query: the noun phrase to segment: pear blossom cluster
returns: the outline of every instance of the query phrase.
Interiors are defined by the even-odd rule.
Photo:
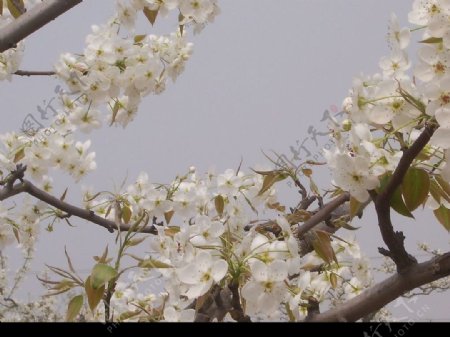
[[[367,260],[362,256],[357,243],[352,239],[332,240],[331,246],[336,255],[336,261],[328,264],[314,251],[304,255],[300,254],[299,241],[295,234],[295,225],[288,222],[285,214],[279,212],[274,223],[281,229],[279,234],[258,231],[258,226],[249,226],[256,216],[271,213],[267,205],[277,203],[276,191],[273,186],[262,194],[263,176],[254,173],[250,174],[228,170],[221,174],[209,172],[202,179],[192,167],[188,174],[166,186],[151,184],[147,174],[142,173],[134,184],[130,185],[120,198],[95,193],[89,188],[85,193],[85,207],[111,220],[117,217],[115,205],[118,199],[132,211],[131,223],[145,212],[151,217],[161,218],[170,213],[169,223],[156,225],[157,234],[149,237],[149,254],[146,258],[165,266],[153,274],[143,270],[144,275],[134,270],[130,282],[120,281],[119,291],[113,296],[112,304],[118,312],[125,312],[138,303],[145,302],[156,311],[163,304],[163,320],[172,321],[194,320],[195,312],[190,306],[193,301],[203,296],[217,286],[225,289],[233,282],[237,282],[245,305],[245,313],[255,319],[284,319],[286,305],[295,320],[303,320],[308,312],[308,299],[314,298],[318,302],[329,301],[334,289],[340,289],[342,297],[348,299],[358,294],[370,285],[372,280]],[[162,277],[161,288],[157,293],[150,287],[142,287],[150,293],[139,291],[138,285],[158,277]]]
[[[54,124],[54,127],[42,129],[33,135],[28,134],[12,132],[0,136],[0,143],[2,147],[0,150],[0,169],[2,173],[0,177],[6,178],[9,172],[13,171],[18,163],[27,165],[27,175],[40,185],[45,186],[51,179],[48,172],[52,169],[58,169],[71,175],[77,181],[96,168],[95,153],[90,151],[91,141],[87,140],[83,142],[77,141],[72,133],[68,132],[67,126],[75,130],[65,115],[58,121],[65,121],[58,125]]]
[[[361,76],[354,79],[350,95],[344,100],[343,107],[347,114],[347,119],[331,126],[336,146],[332,151],[326,151],[326,157],[333,173],[334,184],[343,190],[350,192],[352,196],[363,203],[370,197],[368,191],[378,187],[380,177],[394,170],[402,155],[402,149],[412,144],[428,124],[437,124],[438,128],[426,149],[426,157],[415,161],[414,165],[427,170],[431,167],[435,173],[439,173],[444,179],[449,180],[450,176],[449,154],[450,140],[450,108],[449,104],[450,80],[448,62],[450,55],[450,4],[446,1],[433,0],[429,1],[415,0],[408,18],[413,28],[401,28],[395,15],[391,17],[388,38],[391,55],[380,60],[380,72],[370,76]],[[412,64],[407,50],[414,31],[421,32],[420,43],[416,64]]]
[[[89,118],[97,120],[100,115],[99,107],[104,103],[108,108],[107,124],[126,126],[135,116],[142,98],[151,94],[159,94],[165,90],[167,79],[175,81],[182,72],[192,53],[193,45],[187,41],[186,27],[191,24],[203,27],[207,22],[211,22],[219,11],[216,1],[209,0],[193,1],[135,1],[121,0],[116,3],[117,14],[109,20],[106,24],[92,27],[92,33],[86,37],[86,48],[80,56],[64,52],[55,66],[56,73],[67,85],[71,94],[84,97],[86,104],[78,109],[73,119],[81,123],[83,118]],[[179,10],[180,16],[177,31],[165,36],[135,34],[135,27],[138,16],[144,17],[143,11],[149,11],[156,15],[167,16],[171,10]]]

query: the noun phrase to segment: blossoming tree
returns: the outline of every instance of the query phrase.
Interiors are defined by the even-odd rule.
[[[90,141],[76,141],[79,133],[91,133],[105,124],[127,126],[137,114],[141,100],[164,91],[168,81],[175,82],[189,59],[193,46],[188,40],[191,31],[198,33],[219,14],[218,2],[214,0],[117,0],[115,15],[105,23],[92,28],[83,52],[62,54],[55,64],[54,71],[42,72],[19,70],[26,37],[83,1],[79,0],[0,0],[0,80],[10,80],[13,76],[56,75],[66,87],[60,91],[60,106],[51,126],[44,129],[28,122],[26,129],[1,135],[0,166],[0,253],[9,245],[18,242],[27,260],[33,255],[38,227],[47,220],[71,222],[75,217],[103,227],[116,236],[116,248],[105,250],[97,257],[88,278],[80,278],[66,251],[67,267],[49,267],[49,272],[40,279],[51,295],[38,304],[49,320],[154,321],[256,321],[260,320],[331,321],[382,320],[384,306],[409,292],[425,292],[447,288],[450,271],[450,253],[432,253],[429,261],[420,263],[405,249],[403,233],[395,230],[390,216],[393,211],[409,218],[421,204],[431,208],[437,221],[448,231],[450,227],[450,11],[450,2],[445,0],[415,0],[409,17],[412,28],[400,28],[394,15],[390,20],[389,40],[392,54],[380,60],[380,74],[356,78],[343,106],[347,118],[332,121],[330,128],[335,147],[324,154],[334,177],[327,192],[320,191],[313,182],[313,168],[320,163],[307,161],[295,167],[281,157],[273,158],[273,170],[244,172],[240,169],[203,175],[191,168],[168,184],[154,184],[144,172],[130,185],[115,193],[86,190],[78,205],[66,203],[65,196],[53,196],[51,174],[56,170],[66,171],[77,182],[97,167]],[[340,232],[355,229],[349,224],[370,203],[374,204],[378,219],[378,227],[385,244],[379,251],[395,265],[392,275],[378,284],[373,281],[367,259],[362,256],[357,242],[341,238]],[[30,314],[30,305],[20,303],[12,298],[18,282],[8,285],[6,256],[0,254],[0,320],[29,319],[41,320],[43,316]],[[172,12],[178,13],[178,30],[168,35],[134,34],[137,16],[144,16],[151,26]],[[288,207],[277,199],[276,187],[279,181],[292,180],[299,193],[298,204]],[[412,33],[420,35],[417,63],[412,66],[407,51]],[[67,312],[60,314],[50,299],[67,295]],[[163,278],[163,289],[151,292],[146,284],[155,278]],[[133,253],[135,246],[147,246],[148,255],[140,256]]]

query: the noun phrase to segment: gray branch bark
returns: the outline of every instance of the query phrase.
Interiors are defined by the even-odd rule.
[[[22,40],[44,26],[48,23],[75,6],[82,2],[82,0],[47,0],[38,4],[2,29],[0,31],[0,53],[1,53],[8,49],[13,48]]]
[[[344,321],[342,322],[356,321],[369,314],[380,309],[405,293],[421,286],[450,275],[450,252],[447,253],[423,263],[410,265],[402,274],[398,273],[370,288],[365,291],[358,296],[326,312],[316,315],[309,320],[319,322],[336,321]]]

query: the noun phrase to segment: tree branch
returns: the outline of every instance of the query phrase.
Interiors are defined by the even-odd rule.
[[[23,76],[29,76],[27,77],[34,76],[52,76],[56,74],[54,71],[33,71],[21,70],[17,70],[14,74],[14,75]]]
[[[397,266],[397,270],[400,274],[406,268],[412,264],[417,263],[417,260],[406,251],[404,244],[405,237],[402,232],[395,232],[391,221],[390,210],[390,201],[394,192],[401,184],[406,173],[413,161],[426,145],[437,128],[434,123],[430,123],[425,128],[421,135],[417,139],[409,148],[405,150],[399,163],[385,189],[375,198],[375,206],[378,219],[378,223],[382,237],[389,250],[383,248],[379,248],[380,253],[391,258]]]
[[[380,309],[403,294],[416,288],[450,275],[450,251],[445,254],[434,258],[426,262],[418,264],[413,264],[406,268],[402,274],[396,274],[366,290],[358,296],[324,313],[318,314],[311,318],[311,321],[319,322],[334,321],[356,321],[369,314]]]
[[[97,215],[91,210],[80,208],[67,203],[59,199],[40,189],[27,180],[23,180],[23,181],[9,188],[6,187],[0,190],[0,201],[16,195],[25,192],[42,201],[66,213],[71,216],[75,216],[81,218],[105,228],[112,232],[115,230],[119,230],[125,232],[130,229],[131,225],[126,224],[118,226],[115,222],[101,217]],[[154,225],[142,229],[142,233],[157,234],[157,231]]]
[[[344,193],[339,196],[328,203],[315,214],[308,220],[300,226],[298,228],[297,236],[300,240],[303,235],[320,223],[326,220],[330,217],[332,212],[341,205],[348,201],[349,201],[350,197],[349,193]]]
[[[8,49],[13,48],[22,40],[44,26],[45,25],[70,9],[82,2],[82,0],[48,0],[38,4],[0,30],[0,53],[1,53]]]

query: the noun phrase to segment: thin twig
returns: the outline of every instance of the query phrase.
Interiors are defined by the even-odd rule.
[[[0,190],[0,201],[24,192],[29,194],[42,201],[66,213],[71,216],[75,216],[81,218],[105,228],[112,232],[119,229],[123,232],[127,232],[131,226],[127,224],[119,225],[112,221],[99,216],[94,213],[94,211],[81,208],[70,204],[59,199],[40,189],[27,180],[23,180],[23,181],[15,185],[10,189],[6,188],[6,187]],[[138,230],[143,233],[157,234],[156,228],[154,225]]]
[[[309,219],[304,223],[298,227],[297,236],[300,240],[303,235],[320,223],[330,218],[332,212],[341,205],[348,201],[350,197],[349,193],[343,193],[328,203]]]
[[[56,74],[55,71],[33,71],[21,70],[17,70],[14,74],[14,75],[23,76],[29,76],[27,77],[34,76],[52,76]]]

